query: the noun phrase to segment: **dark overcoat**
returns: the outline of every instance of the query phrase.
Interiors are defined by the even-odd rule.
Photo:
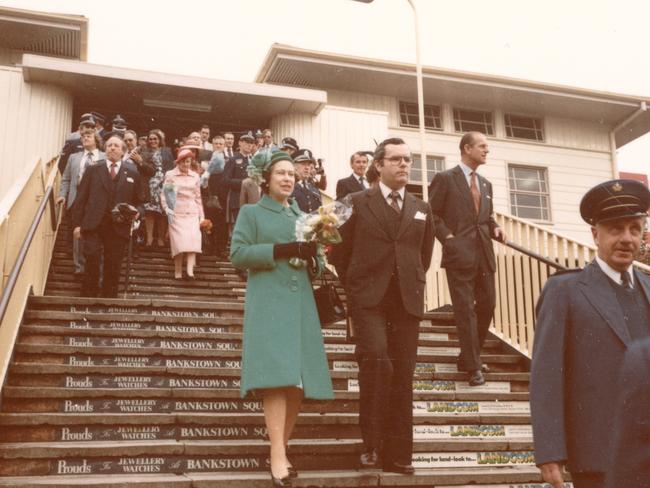
[[[530,398],[535,450],[535,460],[538,465],[551,462],[567,463],[571,472],[605,472],[608,466],[615,423],[615,407],[614,388],[618,380],[621,363],[631,340],[625,321],[623,312],[609,279],[594,260],[582,270],[555,275],[548,280],[537,306],[537,321],[531,371]],[[635,270],[635,276],[642,289],[646,300],[650,300],[650,278]]]

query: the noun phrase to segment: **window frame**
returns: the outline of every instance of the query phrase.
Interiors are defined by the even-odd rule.
[[[452,107],[453,124],[455,133],[463,134],[472,131],[477,131],[482,133],[489,137],[496,137],[495,126],[495,118],[493,110],[488,110],[474,109],[463,107],[456,107]],[[457,118],[456,115],[457,111],[464,111],[478,113],[485,115],[489,115],[489,125],[490,131],[487,130],[488,126],[484,116],[484,123],[486,126],[483,130],[474,128],[470,129],[470,128],[465,129],[462,126],[463,121],[467,123],[480,124],[479,122]],[[457,121],[460,125],[460,129],[457,128]]]
[[[504,112],[504,126],[506,139],[539,143],[546,143],[545,130],[546,125],[543,117],[510,112]],[[540,128],[534,127],[536,128],[516,127],[520,129],[535,131],[535,132],[539,131],[541,135],[541,139],[533,139],[521,137],[517,137],[513,135],[508,135],[509,126],[512,130],[512,124],[508,125],[508,117],[514,117],[527,118],[540,123]]]
[[[428,180],[428,175],[431,170],[428,164],[431,161],[442,161],[442,169],[438,171],[434,168],[433,176],[438,173],[446,170],[446,160],[445,156],[434,154],[427,154],[427,178],[428,184],[432,183]],[[411,173],[413,172],[413,168],[417,168],[419,172],[420,168],[420,160],[421,154],[416,152],[411,154],[412,159],[413,163],[411,167]],[[421,178],[417,180],[414,180],[409,177],[409,182],[406,184],[413,184],[421,186]]]
[[[405,100],[398,100],[398,120],[400,128],[415,129],[419,129],[419,111],[417,102],[413,102]],[[432,104],[425,104],[424,108],[425,130],[440,132],[444,131],[443,116],[442,105]],[[402,119],[403,112],[402,107],[403,103],[414,106],[416,110],[415,118],[417,119],[417,123],[414,125],[404,123]],[[438,110],[438,114],[432,113],[431,116],[434,122],[439,121],[439,127],[432,127],[425,125],[428,117],[426,112],[428,108],[435,108]],[[407,119],[409,114],[406,112]]]
[[[508,192],[508,207],[511,214],[518,218],[531,221],[536,223],[551,224],[553,223],[551,196],[548,167],[516,162],[506,162],[506,177]],[[512,195],[525,195],[542,196],[546,198],[547,204],[546,212],[549,219],[524,217],[517,214],[513,206],[512,199]],[[546,192],[538,191],[518,190],[512,187],[510,170],[513,168],[519,168],[529,170],[541,171],[543,176],[546,187]],[[543,209],[543,207],[525,207],[528,208],[538,208]],[[521,207],[517,205],[516,207]]]

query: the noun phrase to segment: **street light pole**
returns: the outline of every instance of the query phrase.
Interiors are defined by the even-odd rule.
[[[417,87],[418,105],[419,123],[420,145],[421,185],[422,183],[422,197],[424,201],[428,201],[428,190],[427,167],[425,126],[424,113],[423,82],[420,48],[421,43],[420,38],[419,19],[417,9],[414,0],[407,0],[413,11],[415,28],[416,44],[416,73]],[[372,3],[373,0],[353,0],[362,3]]]
[[[421,44],[420,39],[419,19],[417,9],[414,0],[407,0],[412,8],[414,17],[416,42],[416,72],[417,86],[418,104],[419,122],[420,144],[421,184],[422,182],[422,197],[424,201],[428,201],[427,157],[426,152],[426,142],[425,129],[424,108],[423,85],[423,80],[421,60],[420,49]]]

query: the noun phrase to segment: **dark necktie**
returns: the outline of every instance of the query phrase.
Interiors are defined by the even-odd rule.
[[[399,199],[401,198],[399,192],[394,191],[389,194],[389,198],[391,199],[391,203],[390,205],[398,214],[402,212],[401,211],[399,204]]]
[[[627,272],[622,272],[621,275],[622,285],[625,289],[630,290],[632,289],[632,282],[631,284],[630,274]]]
[[[480,204],[480,194],[477,183],[477,176],[474,170],[471,174],[471,180],[470,189],[475,209],[476,213],[479,214]]]
[[[117,165],[114,161],[111,165],[110,170],[110,175],[112,180],[114,180],[117,174]]]
[[[363,176],[359,178],[359,182],[362,187],[362,188],[366,189],[365,180],[365,179]]]
[[[82,168],[79,174],[79,178],[80,182],[88,167],[92,162],[92,153],[87,153],[86,158],[85,158],[83,163]]]

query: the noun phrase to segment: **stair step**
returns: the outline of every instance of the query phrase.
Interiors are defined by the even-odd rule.
[[[355,470],[325,471],[301,471],[299,478],[293,480],[293,486],[299,488],[336,488],[340,487],[353,488],[386,486],[403,487],[426,486],[442,488],[514,488],[512,483],[538,483],[542,480],[538,469],[528,466],[510,466],[504,467],[418,469],[413,476],[396,475],[375,470],[359,471]],[[0,487],[25,488],[72,488],[77,487],[100,488],[122,488],[133,486],[140,488],[268,488],[269,476],[267,472],[240,473],[236,472],[224,472],[222,473],[186,473],[175,475],[146,474],[130,475],[105,474],[99,475],[71,475],[0,478]],[[517,485],[517,488],[533,488],[533,485]],[[571,483],[565,483],[565,488],[571,488]],[[492,484],[496,482],[509,484]]]

